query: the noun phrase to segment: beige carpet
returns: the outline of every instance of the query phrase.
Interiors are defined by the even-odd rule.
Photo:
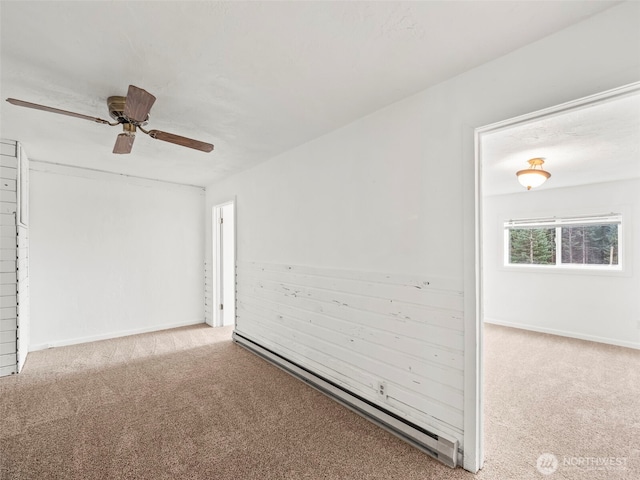
[[[31,353],[22,374],[0,379],[0,479],[432,479],[471,479],[476,477],[460,469],[451,470],[231,342],[229,329],[213,329],[202,325]],[[640,426],[638,352],[488,325],[486,334],[487,438],[486,467],[476,478],[498,480],[538,478],[599,479],[640,479],[638,434]],[[539,454],[552,452],[562,464],[564,457],[625,457],[624,468],[601,470],[588,466],[559,466],[557,472],[545,478],[535,468]]]
[[[640,351],[615,346],[485,324],[485,393],[486,463],[479,479],[521,480],[541,478],[583,480],[640,479]],[[541,475],[536,468],[538,457],[544,453],[553,454],[558,460],[558,470],[547,476]]]

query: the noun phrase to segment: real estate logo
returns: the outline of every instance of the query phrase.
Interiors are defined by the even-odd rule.
[[[537,458],[536,467],[539,472],[544,475],[550,475],[556,472],[561,464],[563,469],[581,469],[586,471],[591,470],[623,470],[627,468],[627,457],[563,457],[561,463],[554,454],[548,453],[543,453]]]
[[[556,456],[550,453],[542,453],[538,458],[536,464],[537,469],[541,474],[546,475],[550,475],[554,473],[558,468],[559,462]]]

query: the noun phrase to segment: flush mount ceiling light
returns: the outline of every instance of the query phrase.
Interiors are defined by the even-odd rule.
[[[530,168],[516,172],[517,177],[520,184],[529,190],[543,184],[552,175],[541,168],[544,163],[544,158],[533,158],[528,161]]]

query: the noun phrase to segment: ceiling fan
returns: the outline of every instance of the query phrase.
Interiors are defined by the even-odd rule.
[[[141,131],[152,138],[205,152],[210,152],[215,148],[212,144],[157,130],[146,130],[142,127],[148,123],[150,110],[156,99],[152,94],[131,84],[126,97],[118,96],[110,96],[107,101],[110,116],[114,119],[115,124],[103,119],[11,98],[6,100],[14,105],[80,118],[112,126],[122,125],[124,131],[118,135],[113,151],[114,154],[127,154],[131,152],[137,129]]]

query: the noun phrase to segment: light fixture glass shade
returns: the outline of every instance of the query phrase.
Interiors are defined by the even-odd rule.
[[[541,158],[536,158],[528,160],[531,168],[518,171],[516,174],[520,184],[528,189],[539,187],[552,175],[548,172],[543,170],[541,166],[545,161]]]

